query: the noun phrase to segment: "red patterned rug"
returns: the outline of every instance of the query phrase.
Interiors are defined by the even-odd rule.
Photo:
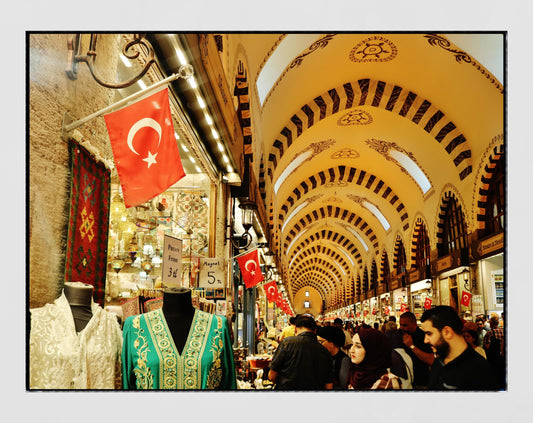
[[[69,144],[70,164],[72,177],[71,184],[70,209],[65,269],[65,281],[84,282],[94,286],[93,300],[104,307],[105,286],[107,263],[107,254],[110,196],[110,172],[103,164],[96,162],[87,150],[71,140]]]

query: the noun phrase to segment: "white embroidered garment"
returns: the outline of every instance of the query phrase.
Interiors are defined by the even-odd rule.
[[[83,330],[77,333],[71,309],[64,292],[54,302],[39,308],[30,309],[31,315],[31,324],[29,344],[29,355],[30,389],[113,389],[120,388],[115,381],[120,379],[122,339],[122,332],[115,315],[105,310],[92,300],[92,317]]]

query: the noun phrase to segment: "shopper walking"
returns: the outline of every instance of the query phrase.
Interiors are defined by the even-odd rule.
[[[498,388],[493,370],[488,362],[471,348],[468,345],[462,335],[463,325],[461,318],[452,307],[441,305],[425,311],[421,317],[421,327],[425,334],[425,341],[430,344],[437,357],[432,366],[428,386],[428,390],[494,390]]]
[[[350,358],[352,362],[348,375],[348,389],[363,390],[377,389],[380,390],[401,389],[401,380],[395,375],[389,371],[392,350],[390,342],[388,338],[382,331],[372,328],[363,328],[354,334],[350,351]]]
[[[430,367],[433,363],[435,358],[430,346],[424,343],[424,332],[418,327],[415,315],[411,312],[404,312],[400,317],[399,322],[404,348],[411,358],[413,362],[414,376],[413,389],[426,389],[428,384],[429,372]]]
[[[289,319],[289,325],[283,328],[278,340],[280,342],[287,337],[296,335],[295,334],[295,316],[290,316]]]
[[[465,322],[463,328],[463,336],[468,345],[484,358],[486,359],[486,353],[484,349],[477,344],[478,338],[477,336],[478,332],[478,328],[475,322]]]
[[[340,328],[333,326],[329,326],[325,327],[319,327],[317,330],[317,341],[321,344],[328,350],[332,357],[333,361],[333,389],[347,389],[347,382],[348,370],[350,366],[350,358],[341,349],[344,343],[344,334]]]
[[[317,325],[312,315],[308,314],[301,314],[296,316],[295,323],[295,336],[286,338],[280,343],[273,356],[268,375],[269,379],[274,382],[276,390],[316,390],[333,389],[333,361],[331,355],[325,347],[318,343],[316,333]]]

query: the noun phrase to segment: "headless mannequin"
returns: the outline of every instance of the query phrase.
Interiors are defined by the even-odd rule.
[[[93,291],[93,286],[80,282],[65,282],[64,287],[64,292],[70,306],[74,318],[75,328],[78,333],[84,329],[92,317],[92,309],[91,307]]]
[[[180,356],[182,352],[188,337],[193,318],[195,313],[195,309],[192,304],[191,290],[183,287],[167,288],[163,290],[163,300],[162,311]]]

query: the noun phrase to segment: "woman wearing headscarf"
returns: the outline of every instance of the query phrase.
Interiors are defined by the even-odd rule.
[[[377,389],[401,389],[401,380],[389,371],[392,349],[389,339],[382,331],[371,328],[361,328],[353,337],[352,342],[352,346],[349,351],[352,364],[350,367],[348,375],[348,389],[362,390]]]

